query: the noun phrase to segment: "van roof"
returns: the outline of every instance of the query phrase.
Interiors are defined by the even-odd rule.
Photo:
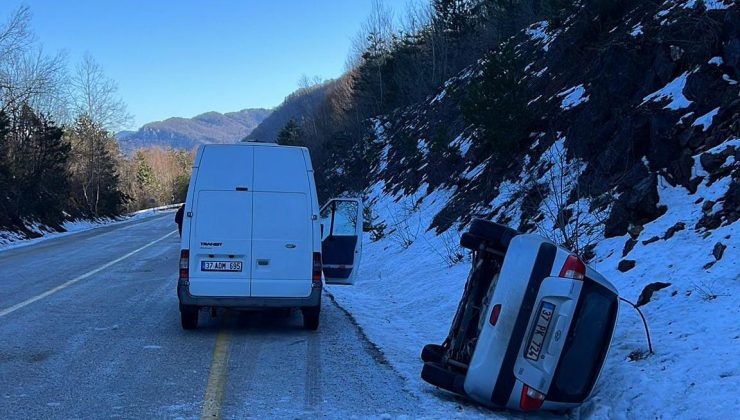
[[[204,147],[208,147],[225,146],[230,147],[237,146],[248,147],[246,146],[252,147],[256,146],[263,147],[272,147],[293,148],[306,149],[306,147],[301,146],[297,146],[281,145],[276,143],[260,142],[255,142],[249,141],[251,142],[239,142],[231,144],[227,144],[215,143],[201,145]]]

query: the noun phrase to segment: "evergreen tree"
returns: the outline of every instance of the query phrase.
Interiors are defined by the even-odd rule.
[[[297,120],[291,118],[281,130],[278,134],[277,139],[277,143],[281,145],[298,146],[306,146],[302,139],[303,135],[302,130],[300,126],[296,121]]]
[[[8,132],[9,122],[7,116],[4,112],[0,111],[0,191],[5,192],[5,193],[0,194],[0,226],[8,226],[10,222],[10,203],[8,191],[10,179],[7,156],[7,144],[6,137]]]
[[[73,150],[74,158],[70,168],[74,180],[73,191],[74,200],[77,204],[86,209],[89,214],[94,216],[113,215],[120,213],[123,203],[129,198],[120,191],[119,178],[116,166],[116,156],[119,152],[116,141],[111,134],[96,124],[88,117],[84,115],[77,119],[69,134],[70,142]]]
[[[66,168],[70,150],[68,144],[63,138],[63,132],[51,121],[39,116],[27,105],[23,105],[15,118],[12,122],[10,136],[4,136],[6,140],[10,139],[8,152],[5,156],[10,175],[12,181],[7,184],[6,194],[10,199],[9,214],[16,221],[26,218],[32,219],[38,217],[53,223],[60,222],[62,218],[62,211],[67,203],[69,188]]]

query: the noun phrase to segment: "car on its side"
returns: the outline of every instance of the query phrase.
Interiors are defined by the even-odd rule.
[[[421,377],[429,383],[449,391],[468,397],[486,406],[526,411],[542,409],[561,411],[578,406],[589,397],[599,376],[609,350],[618,312],[618,294],[616,288],[605,278],[568,250],[536,234],[520,234],[514,230],[485,220],[475,219],[461,238],[461,245],[473,251],[472,269],[448,336],[442,345],[429,344],[422,350],[423,368]]]
[[[298,308],[302,310],[304,327],[314,330],[318,328],[324,275],[321,271],[328,270],[326,277],[352,278],[361,252],[362,204],[358,198],[340,198],[331,200],[323,214],[319,207],[311,160],[307,148],[248,142],[236,144],[212,144],[201,146],[196,154],[184,209],[179,267],[178,294],[182,328],[196,329],[200,310],[204,308],[228,308],[242,310],[269,308]],[[319,214],[325,215],[331,225],[322,230]]]

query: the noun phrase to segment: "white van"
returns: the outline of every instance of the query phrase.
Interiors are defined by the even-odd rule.
[[[323,258],[331,263],[326,265],[327,277],[350,281],[355,276],[361,250],[362,204],[359,199],[333,199],[323,209],[319,209],[313,171],[308,150],[302,147],[291,147],[265,143],[240,143],[229,145],[214,144],[201,146],[196,154],[186,200],[182,229],[178,287],[182,327],[187,330],[197,328],[199,309],[223,307],[237,309],[282,308],[300,308],[303,313],[304,326],[309,329],[318,329],[322,287],[322,238],[327,245]],[[323,227],[319,220],[320,213],[328,225]]]

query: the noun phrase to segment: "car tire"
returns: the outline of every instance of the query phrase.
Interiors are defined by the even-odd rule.
[[[180,307],[181,320],[181,324],[183,329],[188,330],[193,330],[197,328],[199,313],[198,307]]]
[[[303,321],[303,325],[305,329],[314,331],[318,329],[319,325],[320,315],[320,306],[315,308],[302,308]]]
[[[473,251],[480,251],[482,246],[487,242],[484,239],[476,235],[472,234],[468,232],[466,232],[461,235],[460,242],[461,247],[469,249]]]
[[[512,239],[519,234],[516,230],[496,223],[481,219],[473,219],[468,230],[469,233],[485,240],[487,246],[501,252],[506,252]]]
[[[443,365],[439,363],[428,362],[424,364],[421,374],[423,380],[433,385],[451,392],[462,395],[465,395],[464,387],[465,375],[456,373],[449,370]]]
[[[425,362],[435,362],[437,363],[441,361],[444,355],[445,349],[442,345],[434,344],[428,344],[423,347],[421,354],[421,359]]]

